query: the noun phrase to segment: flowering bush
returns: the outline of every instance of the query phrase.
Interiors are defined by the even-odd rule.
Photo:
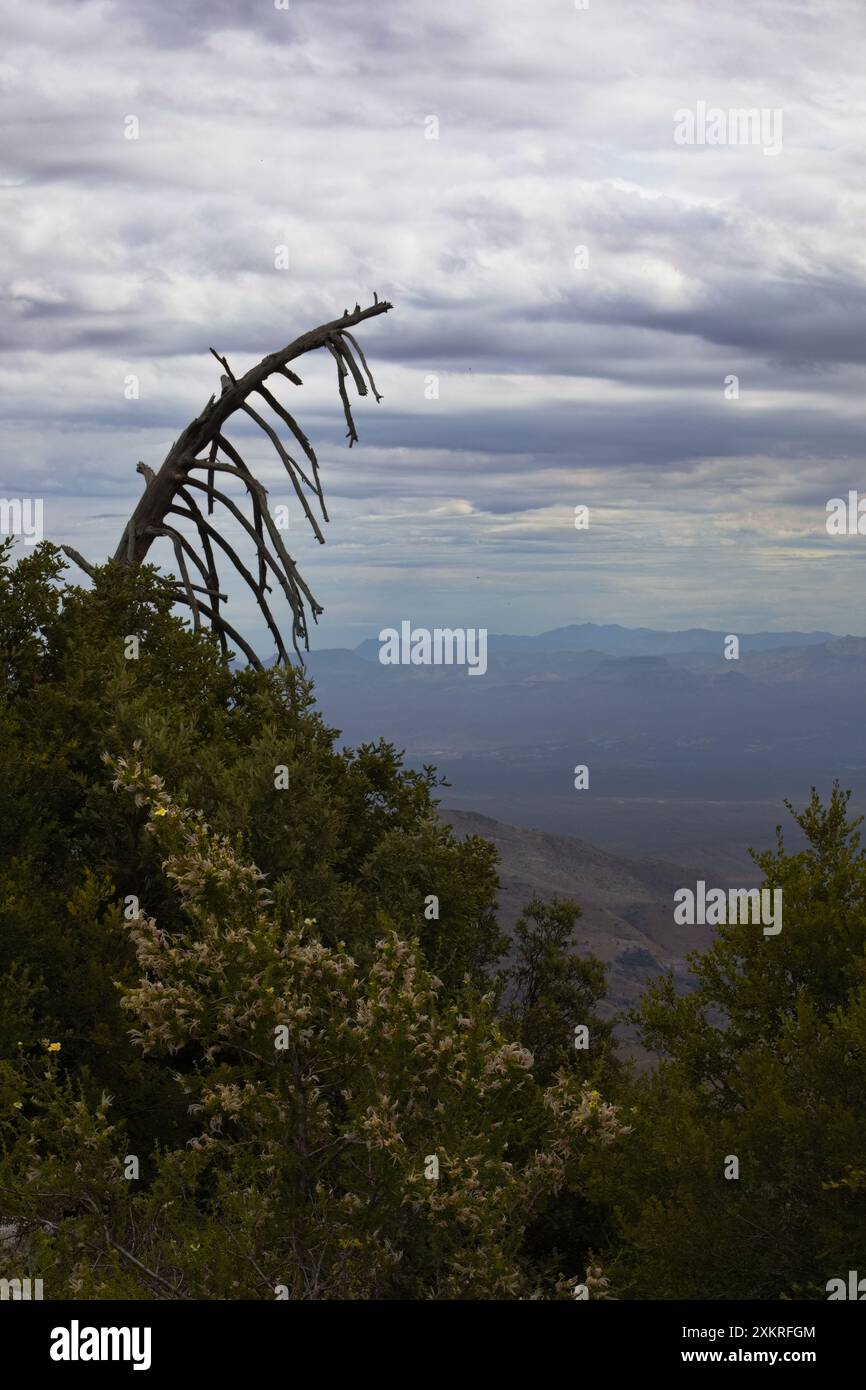
[[[451,998],[427,965],[413,932],[380,912],[364,964],[340,942],[327,942],[310,916],[277,914],[263,875],[198,813],[174,799],[135,754],[113,760],[114,786],[147,815],[146,830],[179,900],[183,927],[168,932],[143,907],[128,925],[139,978],[118,987],[135,1046],[142,1054],[175,1059],[175,1085],[184,1098],[190,1129],[186,1142],[130,1157],[122,1120],[106,1094],[93,1106],[57,1073],[57,1060],[6,1068],[2,1076],[18,1101],[3,1124],[5,1209],[21,1239],[36,1247],[46,1285],[87,1297],[495,1298],[568,1297],[581,1272],[534,1261],[524,1249],[527,1226],[565,1188],[579,1183],[583,1160],[623,1132],[613,1108],[566,1070],[546,1089],[534,1081],[532,1054],[501,1031],[492,996],[467,983]],[[128,1178],[129,1157],[140,1158],[140,1178]]]

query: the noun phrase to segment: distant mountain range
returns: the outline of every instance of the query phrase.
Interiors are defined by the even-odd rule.
[[[557,628],[534,636],[489,634],[487,651],[506,652],[595,652],[621,656],[655,655],[660,656],[688,653],[721,654],[727,633],[699,628],[667,632],[644,628],[628,628],[615,624],[602,625],[584,623]],[[765,651],[788,647],[814,646],[839,639],[830,632],[761,632],[741,636],[741,652]],[[378,660],[379,642],[371,637],[354,648],[362,658]]]
[[[788,819],[782,801],[806,798],[813,783],[826,795],[836,776],[854,792],[854,806],[866,810],[866,638],[811,632],[740,634],[740,659],[724,659],[724,632],[697,628],[677,633],[581,623],[531,637],[490,636],[486,675],[470,679],[462,666],[381,666],[376,639],[356,648],[311,652],[307,663],[323,715],[350,745],[383,737],[405,750],[409,764],[434,763],[451,781],[446,804],[518,825],[578,837],[615,854],[671,859],[699,870],[707,861],[735,878],[751,868],[747,847],[772,844],[777,823]],[[574,767],[589,767],[589,789],[574,790]]]
[[[866,815],[866,638],[818,632],[741,633],[739,660],[724,659],[725,631],[702,629],[668,631],[586,623],[562,627],[534,636],[490,635],[485,676],[468,679],[465,667],[381,665],[378,639],[367,639],[355,649],[325,649],[307,654],[307,666],[322,714],[350,746],[384,737],[404,751],[410,767],[432,762],[451,784],[442,799],[450,808],[588,842],[610,854],[675,861],[699,878],[709,864],[732,885],[752,879],[750,850],[772,846],[780,822],[790,846],[803,842],[783,803],[803,803],[814,784],[825,797],[836,779],[852,791],[851,811]],[[573,773],[577,765],[589,766],[589,789],[575,791]]]

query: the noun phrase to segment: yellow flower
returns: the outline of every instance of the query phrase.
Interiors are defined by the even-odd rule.
[[[155,807],[153,813],[154,816],[166,816],[167,812],[166,808],[162,807]]]
[[[48,1052],[59,1052],[61,1049],[61,1044],[58,1042],[53,1042],[48,1044]]]

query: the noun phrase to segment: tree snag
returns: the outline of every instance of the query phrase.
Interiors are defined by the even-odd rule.
[[[220,395],[211,397],[201,414],[191,422],[172,446],[157,473],[140,461],[136,468],[145,479],[144,491],[124,530],[113,560],[130,565],[141,565],[157,537],[167,538],[173,546],[179,578],[171,581],[175,601],[189,607],[197,630],[204,616],[218,636],[224,654],[231,640],[257,668],[262,664],[249,645],[225,619],[219,606],[228,600],[220,584],[215,552],[223,551],[254,594],[277,648],[278,661],[288,661],[288,653],[267,599],[276,581],[292,611],[292,645],[300,656],[299,641],[309,650],[308,609],[315,623],[324,609],[317,603],[288,552],[268,507],[267,492],[223,430],[227,420],[238,411],[247,414],[272,443],[316,538],[324,545],[324,537],[310,501],[319,506],[323,522],[328,518],[315,450],[296,420],[265,383],[276,376],[300,387],[302,380],[287,364],[307,353],[325,347],[336,360],[338,391],[346,419],[349,447],[358,439],[346,385],[350,376],[359,396],[367,396],[369,387],[377,402],[381,400],[362,350],[348,329],[393,307],[374,296],[374,303],[363,310],[359,307],[307,333],[236,379],[225,357],[209,349],[223,369]],[[210,520],[216,503],[237,521],[253,542],[256,568],[248,570],[233,547]],[[219,474],[241,480],[250,504],[250,517],[217,484]],[[287,449],[276,428],[250,402],[256,394],[288,432],[296,456],[304,456],[304,467]],[[183,518],[194,526],[198,547],[171,523],[173,517]],[[92,576],[94,569],[72,546],[62,546],[64,553]]]

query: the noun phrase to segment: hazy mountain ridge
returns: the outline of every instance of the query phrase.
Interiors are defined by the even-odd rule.
[[[557,628],[535,635],[489,634],[487,652],[596,652],[617,655],[669,655],[693,652],[722,653],[727,632],[698,628],[668,631],[645,628],[629,628],[616,624],[583,623]],[[779,633],[765,632],[741,635],[741,653],[772,650],[792,646],[802,647],[822,644],[837,639],[834,633],[788,631]],[[359,644],[354,650],[365,659],[378,660],[379,642],[372,637]]]
[[[432,762],[450,779],[449,804],[514,824],[583,839],[617,855],[656,856],[699,866],[708,861],[733,877],[751,871],[747,848],[772,844],[776,822],[787,820],[783,799],[803,800],[815,784],[826,794],[835,777],[853,789],[856,809],[866,807],[866,723],[862,715],[866,673],[866,638],[797,632],[740,634],[740,659],[724,659],[723,633],[694,628],[677,634],[582,623],[532,637],[490,637],[487,674],[470,678],[461,666],[382,666],[375,640],[349,650],[314,651],[307,660],[322,713],[350,745],[383,737],[405,750],[408,763]],[[573,789],[574,768],[581,763],[591,770],[588,790]]]

